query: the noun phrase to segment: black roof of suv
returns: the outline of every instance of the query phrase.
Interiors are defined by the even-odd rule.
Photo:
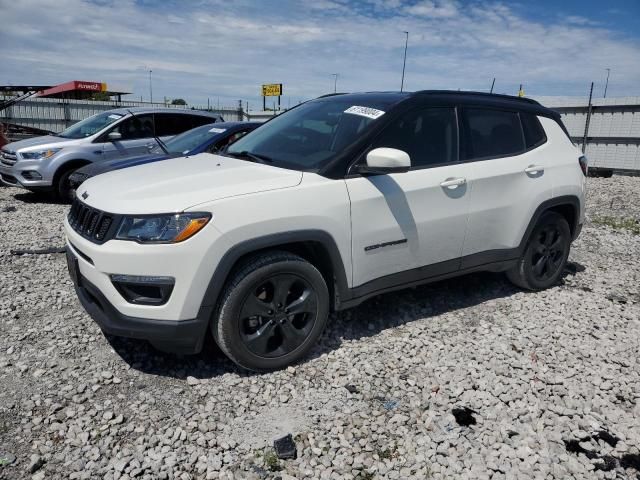
[[[471,105],[475,106],[509,110],[547,117],[556,121],[569,137],[566,128],[563,124],[559,113],[544,106],[532,99],[501,94],[467,91],[435,90],[423,90],[414,92],[402,92],[396,91],[349,93],[334,93],[325,95],[311,101],[331,101],[332,97],[340,97],[345,100],[349,100],[355,105],[368,100],[385,106],[388,114],[382,122],[345,150],[343,154],[322,169],[321,174],[330,178],[341,178],[345,172],[344,168],[350,158],[358,154],[379,131],[394,117],[403,113],[417,106],[459,106]]]

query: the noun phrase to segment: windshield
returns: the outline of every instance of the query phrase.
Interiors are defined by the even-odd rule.
[[[115,113],[103,112],[85,119],[73,125],[57,135],[60,137],[74,139],[84,138],[92,135],[100,131],[109,125],[122,118],[124,115]]]
[[[240,157],[245,156],[249,157],[248,153],[256,157],[261,157],[274,165],[293,169],[314,171],[320,169],[362,136],[377,118],[384,114],[385,105],[372,101],[365,101],[360,97],[354,106],[354,98],[337,96],[308,102],[280,115],[234,143],[226,150],[227,154]]]
[[[222,127],[217,127],[213,124],[206,124],[208,125],[201,126],[180,134],[165,142],[165,145],[169,153],[186,154],[214,137],[223,133],[226,129]],[[153,151],[156,153],[160,153],[163,151],[157,146]]]

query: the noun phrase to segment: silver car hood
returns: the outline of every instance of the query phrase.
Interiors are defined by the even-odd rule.
[[[43,146],[56,145],[54,144],[73,142],[75,143],[75,139],[71,139],[49,135],[47,136],[43,136],[31,138],[10,143],[4,146],[3,149],[13,152],[26,148],[30,147]]]

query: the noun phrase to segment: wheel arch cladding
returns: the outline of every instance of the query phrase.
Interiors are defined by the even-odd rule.
[[[538,206],[533,215],[522,239],[519,247],[520,255],[524,250],[528,240],[533,230],[539,221],[543,214],[550,211],[558,213],[564,217],[568,223],[573,240],[578,230],[578,224],[580,208],[580,201],[578,197],[571,195],[567,195],[547,200]]]
[[[322,274],[327,284],[334,309],[348,294],[348,287],[344,264],[336,243],[332,236],[326,232],[319,230],[300,230],[268,235],[247,240],[235,245],[227,251],[215,268],[204,295],[201,308],[215,306],[229,277],[242,262],[249,257],[268,250],[283,250],[300,256],[314,265]]]
[[[68,171],[74,169],[78,169],[83,167],[92,163],[91,161],[80,159],[75,159],[67,161],[58,167],[55,173],[53,183],[55,185],[63,174]]]

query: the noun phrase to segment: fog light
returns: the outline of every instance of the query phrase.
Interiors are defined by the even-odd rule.
[[[32,170],[28,170],[26,171],[22,171],[21,173],[23,177],[27,180],[42,180],[42,176],[39,172]]]
[[[123,297],[129,303],[144,305],[164,305],[168,300],[174,287],[175,281],[174,277],[162,276],[140,276],[132,275],[114,274],[110,276],[112,283],[116,289]]]

